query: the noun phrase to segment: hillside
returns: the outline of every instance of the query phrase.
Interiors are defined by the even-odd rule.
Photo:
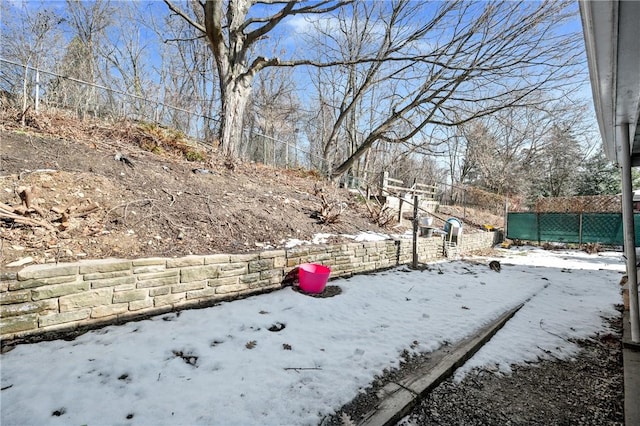
[[[276,169],[255,163],[226,164],[216,151],[188,143],[177,133],[148,124],[125,122],[108,125],[104,122],[87,120],[81,122],[61,116],[31,116],[24,130],[4,115],[0,135],[0,231],[1,237],[0,266],[30,257],[32,263],[66,262],[84,258],[128,258],[162,256],[166,257],[227,252],[236,253],[282,247],[292,239],[311,240],[316,233],[334,234],[328,242],[341,240],[340,234],[355,234],[365,231],[395,233],[407,230],[391,221],[384,229],[375,224],[370,209],[357,194],[333,187],[325,180],[309,171]],[[450,209],[443,209],[442,215],[456,214]],[[322,213],[330,217],[323,224]],[[478,223],[488,223],[483,217]]]

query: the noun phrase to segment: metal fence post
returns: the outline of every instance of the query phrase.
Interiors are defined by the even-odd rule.
[[[263,141],[263,164],[266,165],[267,165],[267,142],[265,137],[264,136],[262,137]]]
[[[418,269],[418,255],[417,251],[418,227],[418,195],[414,195],[413,200],[414,205],[413,206],[413,250],[412,265],[413,269]]]
[[[583,239],[583,212],[580,212],[579,217],[579,246],[582,247]]]

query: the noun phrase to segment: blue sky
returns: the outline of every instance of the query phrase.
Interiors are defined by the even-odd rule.
[[[276,54],[285,59],[300,58],[314,52],[305,43],[305,35],[313,31],[312,26],[308,18],[300,16],[285,19],[257,48],[253,54],[261,54],[270,57]],[[145,46],[144,51],[144,65],[151,79],[157,82],[158,77],[155,71],[161,67],[159,48],[165,46],[155,33],[147,26],[141,25],[138,30],[141,38],[141,44]],[[64,13],[67,7],[66,2],[62,0],[2,0],[11,7],[23,8],[32,13],[43,8],[47,8],[59,13]],[[315,96],[305,89],[309,86],[309,72],[314,70],[300,66],[293,71],[293,77],[302,109],[310,109]],[[169,9],[162,0],[134,2],[147,24],[156,19],[160,22],[169,15]],[[590,99],[591,93],[588,79],[584,79],[584,84],[577,86],[572,96],[581,99]],[[581,27],[577,4],[574,5],[575,14],[574,18],[567,22],[562,30],[568,32],[579,31]],[[330,30],[334,24],[325,17],[314,17],[317,20],[322,20],[324,25]],[[421,14],[433,13],[434,8],[443,4],[435,2],[434,6],[420,11]],[[475,14],[470,12],[481,6],[471,5],[468,17],[469,22],[473,21]],[[258,6],[251,10],[256,14],[269,7],[265,6]],[[119,1],[114,1],[110,3],[116,7],[120,4],[132,4],[132,2]],[[430,47],[428,43],[437,43],[432,39],[426,39],[421,47]],[[109,34],[112,42],[117,43],[114,30]],[[67,30],[65,37],[68,42],[73,35]],[[214,69],[211,67],[209,77],[213,82]],[[179,0],[175,0],[176,4],[185,5]],[[440,35],[446,35],[446,27]],[[524,6],[532,4],[526,2]],[[415,20],[418,24],[422,20]],[[274,9],[281,7],[275,5]],[[113,28],[117,28],[117,22]],[[362,128],[366,128],[365,122]]]

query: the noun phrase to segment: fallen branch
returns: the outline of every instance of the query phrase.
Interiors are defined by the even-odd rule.
[[[9,213],[14,213],[15,211],[15,209],[13,207],[6,204],[0,202],[0,212]]]
[[[4,211],[0,211],[0,219],[6,219],[11,220],[16,223],[19,223],[31,226],[40,226],[45,228],[51,231],[56,231],[55,227],[50,224],[46,222],[28,218],[11,213],[5,213]]]
[[[330,203],[326,198],[324,194],[320,193],[319,195],[321,199],[321,208],[319,212],[316,212],[316,216],[319,224],[329,224],[336,223],[340,221],[340,216],[343,212],[346,207],[346,204],[338,201]],[[334,208],[339,208],[339,211],[334,210]]]
[[[89,214],[94,212],[99,209],[99,207],[98,203],[93,203],[93,202],[83,207],[79,208],[74,212],[68,212],[70,213],[70,217],[74,218],[87,216]]]
[[[170,206],[172,206],[174,204],[175,200],[175,195],[174,195],[167,190],[163,188],[161,188],[163,192],[164,192],[170,196],[171,197],[171,201],[169,205]]]
[[[45,210],[39,207],[33,198],[33,191],[32,187],[28,186],[23,186],[18,188],[17,187],[18,194],[23,203],[24,209],[20,210],[16,206],[14,211],[23,215],[35,212],[43,218],[45,218],[46,214]]]
[[[364,199],[365,205],[369,212],[372,222],[381,227],[385,227],[395,220],[395,215],[386,202],[383,205],[380,201],[377,196],[374,196],[377,203],[376,209],[370,205],[370,201],[362,191],[358,190],[360,195]]]

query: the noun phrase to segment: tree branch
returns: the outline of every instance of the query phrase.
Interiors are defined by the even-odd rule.
[[[170,10],[176,14],[181,17],[192,26],[198,30],[206,34],[206,28],[200,24],[195,21],[182,10],[178,7],[173,4],[170,0],[163,0]]]
[[[289,1],[279,12],[265,20],[266,24],[247,34],[245,41],[245,45],[250,45],[258,39],[273,29],[283,19],[290,14],[296,3],[295,1]],[[246,20],[239,29],[241,32],[251,24],[257,22],[254,18],[254,20]]]
[[[206,38],[206,34],[204,34],[197,37],[187,38],[173,38],[165,39],[164,38],[163,43],[176,42],[187,42],[201,39]]]

